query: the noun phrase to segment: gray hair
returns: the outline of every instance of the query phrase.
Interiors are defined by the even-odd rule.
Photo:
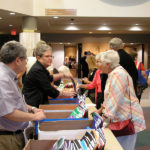
[[[45,51],[52,51],[52,49],[49,45],[45,44],[41,44],[37,46],[35,50],[35,55],[41,57]]]
[[[98,61],[101,61],[101,57],[103,52],[101,52],[97,54],[95,58],[97,62]]]
[[[26,58],[26,51],[27,51],[25,47],[23,45],[16,41],[10,41],[6,43],[2,46],[2,47],[0,51],[0,59],[3,63],[7,64],[11,63],[18,57],[24,59],[22,58]]]
[[[103,64],[109,63],[111,68],[112,69],[118,66],[120,61],[120,59],[118,54],[119,53],[113,50],[107,50],[109,51],[101,52],[101,58],[100,58],[102,63],[105,63]]]
[[[121,49],[123,47],[123,43],[122,39],[116,37],[112,39],[111,39],[109,43],[111,49],[118,50],[116,49]]]

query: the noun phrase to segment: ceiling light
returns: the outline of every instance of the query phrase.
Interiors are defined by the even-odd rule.
[[[92,34],[94,32],[89,32],[89,34]]]
[[[134,25],[138,25],[140,24],[136,24]]]
[[[58,44],[62,44],[64,43],[60,43]]]
[[[15,15],[15,12],[10,12],[10,15]]]
[[[12,27],[14,25],[10,24],[9,23],[9,27]]]
[[[60,18],[57,16],[52,17],[55,19]]]
[[[104,31],[108,30],[112,30],[110,28],[106,26],[101,26],[103,27],[100,27],[96,30],[106,30]]]
[[[79,30],[77,27],[73,26],[69,26],[64,30]]]
[[[139,27],[135,26],[133,27],[132,27],[128,30],[135,31],[139,31],[143,30]]]
[[[4,18],[0,17],[0,20]]]

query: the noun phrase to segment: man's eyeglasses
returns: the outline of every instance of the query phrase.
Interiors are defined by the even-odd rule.
[[[28,58],[26,57],[18,57],[22,60],[24,60],[28,61]]]

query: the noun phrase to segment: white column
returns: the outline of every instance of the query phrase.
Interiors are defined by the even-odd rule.
[[[35,32],[37,31],[37,21],[35,17],[25,17],[23,18],[23,22],[22,29],[23,27],[23,32],[19,34],[19,39],[20,43],[26,47],[27,49],[27,54],[28,58],[29,56],[33,56],[33,50],[36,44],[36,43],[40,41],[41,37],[40,33]]]

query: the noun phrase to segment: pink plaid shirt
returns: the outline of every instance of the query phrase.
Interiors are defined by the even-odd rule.
[[[111,121],[112,122],[117,122],[130,119],[131,117],[133,122],[135,130],[136,133],[145,129],[146,128],[145,123],[143,112],[135,93],[132,80],[128,73],[126,71],[122,66],[117,66],[110,74],[109,72],[108,78],[106,84],[104,95],[104,103],[103,103],[105,108],[104,110],[105,114]]]

